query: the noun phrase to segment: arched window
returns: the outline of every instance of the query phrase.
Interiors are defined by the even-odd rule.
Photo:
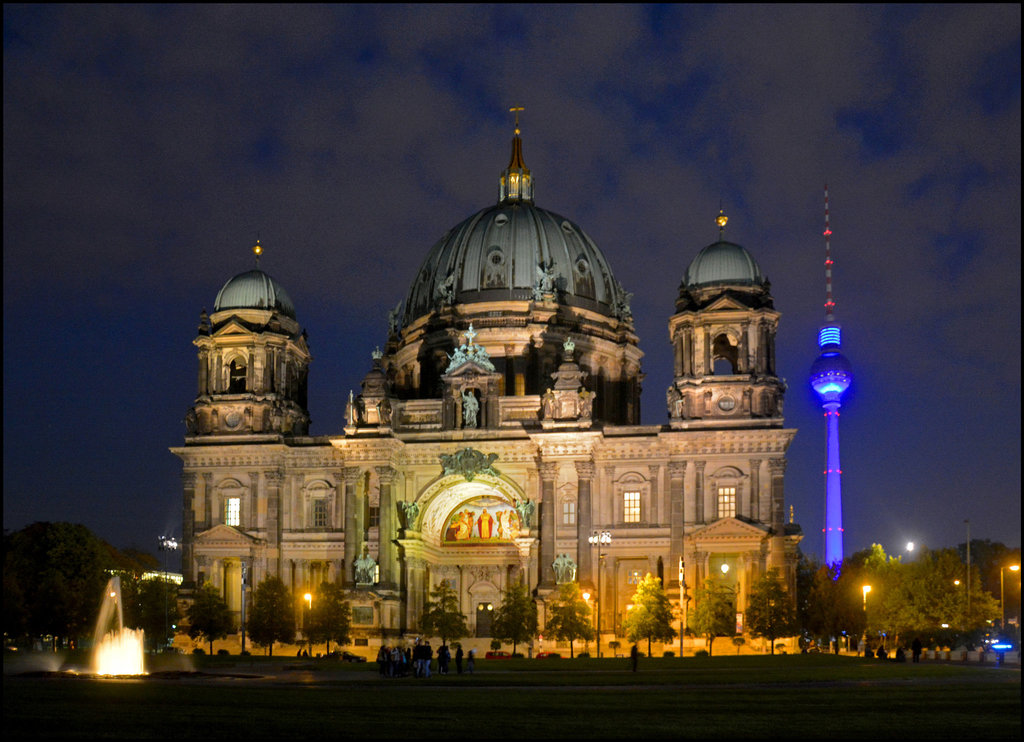
[[[231,361],[229,367],[229,382],[228,393],[244,393],[246,389],[247,368],[244,362],[236,359]]]
[[[736,346],[731,343],[727,334],[723,333],[715,337],[712,347],[713,374],[718,375],[731,375],[737,373],[738,363],[738,350]]]

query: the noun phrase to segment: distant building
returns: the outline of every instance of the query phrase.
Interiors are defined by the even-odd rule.
[[[518,127],[509,164],[500,177],[500,199],[447,231],[428,252],[403,302],[390,316],[390,330],[335,436],[310,437],[306,394],[311,353],[295,307],[281,285],[257,268],[227,281],[198,330],[198,395],[187,416],[185,444],[172,449],[184,465],[183,573],[185,591],[207,581],[221,588],[231,608],[240,610],[244,563],[247,593],[268,575],[279,575],[295,593],[297,605],[323,581],[340,581],[351,589],[355,636],[362,638],[414,634],[431,586],[443,580],[455,588],[475,636],[489,636],[491,611],[510,582],[524,580],[535,594],[541,612],[559,582],[576,579],[599,600],[604,642],[620,625],[636,584],[648,572],[661,578],[671,598],[692,608],[693,589],[714,576],[736,589],[736,611],[744,613],[749,585],[773,566],[793,585],[800,529],[784,520],[785,453],[795,433],[783,421],[784,382],[776,375],[774,343],[779,319],[766,277],[747,249],[724,240],[725,217],[720,215],[721,239],[699,251],[686,269],[667,328],[675,351],[675,377],[666,397],[668,420],[665,425],[640,425],[641,357],[629,300],[604,255],[579,225],[534,204],[534,180],[524,163]],[[589,537],[608,531],[611,543],[594,547]]]

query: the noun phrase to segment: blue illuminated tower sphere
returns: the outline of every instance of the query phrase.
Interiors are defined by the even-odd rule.
[[[822,328],[819,332],[819,345],[821,353],[812,365],[810,375],[810,384],[821,400],[826,420],[826,464],[825,473],[826,495],[825,520],[825,562],[829,565],[840,563],[843,558],[843,539],[840,454],[839,449],[839,412],[842,396],[852,382],[852,366],[840,352],[841,335],[839,326],[832,324]]]

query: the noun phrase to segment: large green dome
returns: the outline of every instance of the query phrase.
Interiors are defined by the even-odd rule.
[[[436,306],[440,292],[448,289],[459,304],[530,299],[543,268],[549,272],[560,302],[614,316],[626,298],[602,252],[578,224],[528,202],[504,202],[483,209],[449,230],[431,249],[420,269],[406,298],[405,319],[407,323],[429,312]]]

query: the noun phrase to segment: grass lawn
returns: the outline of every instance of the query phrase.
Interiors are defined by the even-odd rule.
[[[478,660],[476,674],[381,680],[374,664],[350,665],[334,661],[225,657],[202,657],[195,669],[207,674],[124,679],[22,675],[5,666],[3,731],[18,738],[349,738],[514,738],[518,737],[605,738],[641,737],[740,738],[1021,738],[1020,670],[939,663],[905,664],[823,655],[642,659],[636,674],[623,659]]]

